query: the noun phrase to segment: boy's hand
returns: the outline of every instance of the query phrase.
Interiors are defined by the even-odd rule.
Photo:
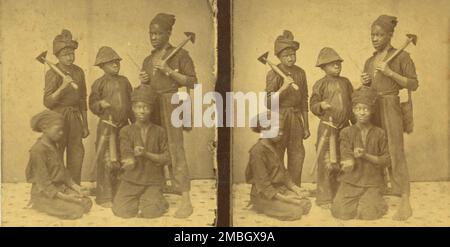
[[[134,149],[134,155],[137,157],[143,156],[145,154],[144,149],[144,147],[140,146],[136,146]]]
[[[145,71],[141,71],[139,74],[139,78],[142,84],[143,83],[147,83],[149,80],[149,76]]]
[[[364,156],[365,152],[366,151],[362,148],[358,148],[358,147],[354,149],[354,157],[357,158],[362,158]]]
[[[101,100],[100,102],[99,100],[100,107],[104,109],[107,108],[112,107],[110,106],[112,105],[105,100]]]
[[[347,160],[341,161],[342,168],[341,166],[342,171],[347,172],[345,173],[350,172],[353,170],[354,164],[354,160],[348,159],[350,160]]]
[[[384,62],[380,62],[376,68],[377,71],[379,71],[385,75],[390,77],[390,75],[391,77],[393,72],[390,68],[388,64]]]
[[[298,186],[294,186],[292,189],[296,194],[299,198],[303,198],[308,196],[308,192],[303,190],[299,187]]]
[[[327,110],[331,108],[332,107],[328,102],[324,101],[323,100],[320,104],[321,109],[323,110]]]
[[[122,160],[122,169],[127,170],[129,170],[133,168],[134,167],[134,163],[135,163],[134,159],[126,159]]]
[[[371,83],[371,79],[369,74],[367,73],[362,73],[361,76],[361,80],[362,84],[367,86],[368,85]]]
[[[63,81],[62,85],[65,87],[69,85],[70,83],[74,82],[73,78],[71,76],[67,75],[64,77],[63,76]]]
[[[171,68],[167,65],[166,61],[165,63],[162,59],[156,59],[158,60],[154,61],[153,65],[155,69],[158,69],[162,71],[162,72],[167,74],[167,73],[171,71]]]

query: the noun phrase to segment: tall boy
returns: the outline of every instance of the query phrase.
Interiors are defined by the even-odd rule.
[[[337,176],[340,169],[333,169],[338,167],[339,161],[338,138],[340,130],[349,125],[349,122],[352,118],[351,96],[353,91],[353,86],[347,78],[340,76],[343,59],[331,48],[325,47],[320,51],[316,66],[321,68],[324,72],[325,76],[314,84],[313,91],[310,102],[310,107],[313,114],[320,118],[320,123],[318,129],[318,136],[316,147],[318,148],[319,142],[323,142],[322,150],[318,150],[317,182],[316,204],[325,208],[329,208],[338,188]],[[330,124],[336,128],[330,127]]]
[[[390,166],[390,155],[389,155],[387,138],[384,130],[371,124],[371,118],[377,98],[377,92],[371,88],[364,86],[354,92],[352,97],[353,107],[353,112],[356,118],[356,124],[343,129],[340,134],[340,146],[342,173],[339,177],[340,185],[331,207],[331,212],[334,217],[346,220],[356,218],[366,220],[372,220],[380,218],[387,212],[387,205],[383,198],[382,192],[384,181],[382,172],[385,168]]]
[[[110,47],[103,46],[99,50],[96,57],[95,65],[100,67],[104,71],[104,75],[96,80],[93,84],[89,98],[89,107],[92,112],[99,117],[99,121],[97,129],[97,152],[101,153],[97,162],[97,185],[96,200],[97,204],[106,207],[111,207],[113,198],[117,185],[117,167],[120,160],[120,156],[114,157],[114,154],[119,154],[118,134],[121,128],[129,124],[129,120],[134,121],[133,114],[131,108],[131,98],[132,87],[129,81],[125,76],[119,75],[121,57]],[[99,142],[100,138],[106,138],[101,148]],[[105,122],[105,120],[115,125],[115,128]]]
[[[44,104],[48,109],[58,112],[64,116],[64,134],[60,141],[61,149],[62,152],[66,151],[66,165],[75,183],[80,184],[81,180],[81,172],[84,155],[84,146],[81,140],[89,135],[87,116],[87,111],[85,75],[82,69],[73,63],[75,60],[75,55],[74,51],[78,48],[78,42],[72,39],[72,35],[70,31],[63,29],[61,34],[56,36],[53,42],[53,53],[58,59],[57,67],[64,72],[67,76],[63,78],[53,70],[48,70],[45,77]],[[78,87],[78,89],[68,86],[73,81]]]

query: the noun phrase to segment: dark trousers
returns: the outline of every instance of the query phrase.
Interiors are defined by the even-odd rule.
[[[330,135],[332,130],[334,135],[336,138],[336,152],[338,164],[339,164],[339,144],[338,139],[339,131],[331,128],[321,123],[318,129],[318,140],[316,146],[316,150],[319,141],[328,127],[328,133],[325,140],[322,150],[319,154],[317,168],[317,181],[316,204],[321,205],[325,204],[332,203],[334,197],[338,189],[339,185],[337,179],[339,172],[336,166],[330,168]]]
[[[305,149],[303,143],[304,130],[300,111],[296,112],[291,110],[287,110],[281,109],[280,111],[282,116],[279,117],[284,117],[283,136],[281,141],[276,144],[277,150],[281,159],[284,160],[284,155],[287,150],[287,170],[293,181],[297,186],[301,186],[301,179],[303,164],[305,156]]]
[[[50,198],[42,193],[37,194],[32,194],[31,198],[34,209],[52,216],[55,216],[62,219],[74,219],[81,218],[84,214],[89,212],[92,206],[92,201],[86,197],[82,198],[82,201],[78,203],[77,202],[67,201],[56,197]],[[76,192],[71,189],[67,187],[61,192],[67,194],[76,194]]]
[[[172,169],[173,177],[173,186],[181,192],[185,192],[190,191],[191,186],[190,183],[189,171],[186,158],[184,146],[183,128],[181,127],[177,128],[172,125],[171,119],[171,115],[173,111],[176,107],[176,105],[171,104],[171,99],[173,94],[168,93],[160,95],[159,100],[159,106],[162,126],[166,131],[168,139],[168,146],[171,159],[171,164],[169,164],[169,169]]]
[[[311,202],[306,198],[301,201],[301,205],[294,204],[281,201],[274,198],[269,200],[260,196],[252,196],[251,199],[255,209],[257,212],[262,213],[270,217],[285,221],[289,221],[301,219],[302,216],[308,214],[310,210],[311,206]],[[285,191],[284,194],[287,195],[294,193],[290,191]]]
[[[168,209],[169,205],[162,193],[162,186],[158,185],[140,185],[121,180],[117,192],[114,198],[112,210],[115,215],[124,218],[129,218],[139,216],[145,218],[154,218],[162,216]]]
[[[110,158],[110,136],[108,135],[103,138],[105,138],[102,150],[100,150],[101,154],[97,163],[97,178],[96,199],[96,203],[100,204],[108,202],[112,202],[115,194],[119,183],[118,175],[119,171],[118,162],[120,160],[118,147],[119,145],[118,134],[118,130],[112,132],[115,136],[116,142],[117,157],[118,161],[114,165]],[[97,130],[98,136],[96,145],[98,149],[98,143],[105,126],[104,124],[99,124]]]
[[[409,195],[410,191],[409,174],[404,150],[403,129],[403,122],[399,96],[391,95],[378,98],[374,116],[374,123],[382,128],[386,131],[388,141],[389,151],[391,159],[391,165],[388,170],[393,193],[399,195],[404,193]]]
[[[83,130],[83,126],[80,112],[69,107],[62,109],[62,113],[65,119],[64,124],[64,133],[63,137],[60,142],[61,150],[62,152],[66,152],[66,166],[69,171],[71,176],[75,183],[80,184],[81,182],[81,173],[83,160],[85,151],[82,141]]]
[[[340,186],[331,207],[331,213],[336,218],[347,220],[356,218],[366,220],[374,220],[380,218],[387,213],[388,206],[383,198],[381,187],[362,187],[356,186],[343,182]]]

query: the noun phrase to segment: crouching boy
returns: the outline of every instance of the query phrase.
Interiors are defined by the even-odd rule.
[[[148,85],[141,85],[131,93],[132,110],[135,116],[136,122],[121,129],[120,134],[120,150],[122,165],[122,172],[119,177],[120,183],[114,199],[112,209],[114,214],[120,217],[127,218],[139,216],[145,218],[154,218],[162,216],[168,209],[168,203],[163,196],[162,189],[165,182],[163,167],[170,159],[167,144],[167,138],[163,128],[150,122],[150,115],[154,107],[157,95]]]
[[[69,172],[64,165],[63,157],[58,144],[63,135],[64,118],[61,114],[48,110],[46,110],[34,116],[31,120],[31,126],[34,131],[43,133],[30,150],[30,157],[28,165],[26,169],[26,177],[28,182],[32,183],[31,194],[31,199],[32,207],[41,212],[64,219],[76,219],[81,217],[91,209],[92,205],[92,201],[87,197],[83,195],[81,187],[73,181]]]
[[[276,149],[276,144],[282,139],[283,133],[281,128],[275,136],[276,137],[268,138],[262,136],[254,146],[249,151],[250,155],[249,162],[246,171],[246,182],[252,184],[250,198],[255,210],[268,216],[276,218],[280,220],[297,220],[309,213],[311,206],[310,200],[304,197],[300,187],[294,184],[288,172],[284,166],[283,162]],[[275,131],[275,127],[264,128],[258,122],[258,126],[252,129],[254,132],[259,133],[264,130]]]
[[[340,145],[342,173],[339,178],[340,185],[331,207],[331,212],[334,217],[345,220],[357,218],[357,219],[372,220],[380,218],[386,214],[388,207],[382,196],[383,180],[382,172],[384,168],[390,165],[390,157],[388,151],[388,143],[384,130],[373,125],[370,121],[377,95],[373,89],[364,86],[354,92],[352,96],[353,110],[357,122],[355,125],[344,128],[340,134]]]

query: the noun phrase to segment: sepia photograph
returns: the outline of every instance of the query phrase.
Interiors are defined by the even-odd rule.
[[[217,64],[216,2],[205,0],[192,1],[174,0],[169,1],[141,0],[122,1],[118,0],[37,0],[1,0],[1,128],[1,226],[215,226],[217,203],[215,148],[217,140],[215,128],[199,127],[194,128],[190,125],[177,126],[173,124],[173,114],[179,105],[196,100],[192,92],[195,87],[201,87],[203,94],[214,90],[216,78]],[[191,119],[190,110],[181,117]],[[175,97],[182,92],[185,97]]]
[[[232,129],[232,165],[233,193],[232,214],[234,226],[450,226],[450,181],[448,116],[449,110],[449,21],[450,5],[449,1],[381,0],[377,1],[333,0],[314,1],[310,0],[252,1],[234,0],[232,6],[232,44],[233,64],[232,89],[247,95],[245,112],[247,119],[254,119],[253,125]],[[264,93],[266,97],[256,110],[251,108],[251,94]],[[272,129],[276,135],[266,136]],[[275,122],[266,116],[278,118]]]

